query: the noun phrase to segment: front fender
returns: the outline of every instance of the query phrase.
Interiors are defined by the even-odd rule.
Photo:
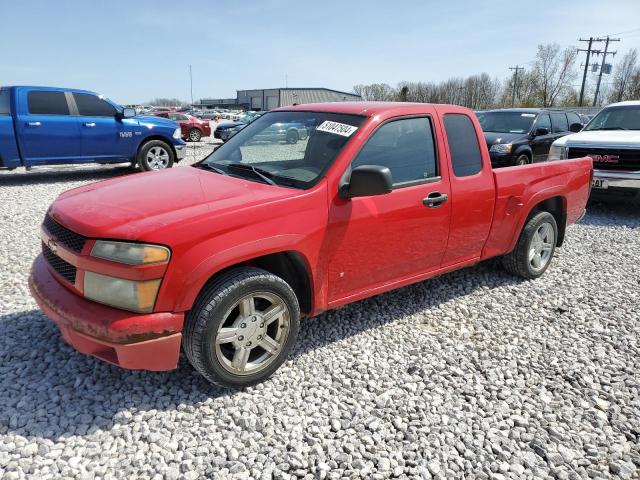
[[[294,251],[302,256],[310,271],[310,279],[313,289],[314,267],[315,263],[300,248],[306,237],[299,234],[283,234],[246,242],[221,251],[216,251],[215,240],[201,244],[193,254],[204,259],[189,273],[176,299],[175,311],[185,311],[190,309],[199,293],[208,281],[217,273],[231,266],[248,261],[261,256],[287,251]]]

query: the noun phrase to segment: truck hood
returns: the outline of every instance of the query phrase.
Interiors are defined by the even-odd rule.
[[[565,146],[592,146],[611,147],[634,148],[640,148],[640,131],[634,130],[597,130],[593,131],[584,131],[562,137],[554,142],[554,145]]]
[[[526,139],[528,135],[523,133],[510,133],[488,132],[483,132],[488,146],[490,147],[495,144],[506,144],[524,140]]]
[[[82,235],[93,238],[110,238],[128,240],[139,240],[143,234],[154,231],[165,226],[183,222],[187,224],[198,217],[229,212],[234,212],[298,194],[299,190],[268,185],[190,167],[182,167],[165,170],[141,173],[90,184],[62,193],[52,205],[49,212],[57,222]]]

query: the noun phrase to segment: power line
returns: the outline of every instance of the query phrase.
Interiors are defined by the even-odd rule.
[[[518,72],[520,71],[524,71],[524,67],[519,67],[521,66],[517,65],[514,67],[509,67],[509,69],[514,71],[514,79],[512,91],[512,107],[516,106],[515,105],[515,101],[517,90],[517,82]]]

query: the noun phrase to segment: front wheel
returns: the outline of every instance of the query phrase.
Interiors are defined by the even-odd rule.
[[[525,165],[529,164],[529,157],[525,154],[521,154],[516,158],[515,165]]]
[[[264,270],[256,268],[239,268],[223,273],[202,291],[185,320],[183,335],[183,349],[194,368],[210,382],[227,387],[245,387],[264,381],[283,363],[295,342],[299,328],[300,311],[296,295],[284,280]]]
[[[143,171],[158,170],[169,168],[171,168],[174,162],[174,153],[170,146],[161,140],[152,140],[144,144],[143,144],[138,153],[137,162],[139,166]]]
[[[286,139],[286,143],[289,144],[296,144],[298,141],[300,136],[299,135],[298,131],[294,129],[292,129],[287,132]]]
[[[540,277],[546,270],[550,264],[554,254],[558,230],[554,216],[548,212],[539,212],[528,220],[513,251],[503,257],[503,265],[508,272],[527,279],[534,279]]]

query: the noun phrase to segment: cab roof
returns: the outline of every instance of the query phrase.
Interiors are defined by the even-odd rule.
[[[414,113],[426,107],[438,107],[438,104],[403,102],[369,102],[355,101],[353,102],[334,102],[310,104],[304,104],[292,106],[281,107],[272,111],[304,111],[323,112],[347,114],[366,116],[374,116],[382,113],[406,111],[408,113]],[[455,107],[460,109],[469,110],[464,107]]]

